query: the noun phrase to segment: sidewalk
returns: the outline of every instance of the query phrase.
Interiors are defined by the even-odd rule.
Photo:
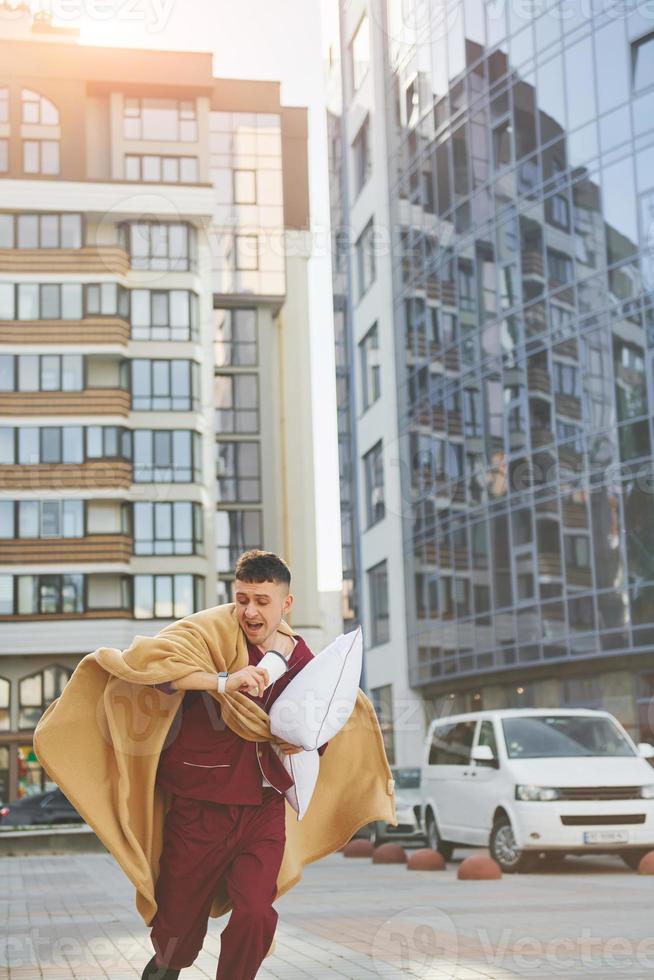
[[[276,952],[259,972],[258,980],[321,980],[373,980],[377,977],[414,977],[429,980],[502,980],[515,977],[563,978],[584,977],[602,980],[618,976],[640,979],[654,974],[654,948],[649,921],[654,881],[624,870],[617,858],[568,861],[561,872],[506,877],[497,882],[458,882],[455,862],[440,873],[413,873],[400,866],[373,865],[369,860],[347,860],[338,854],[307,868],[302,882],[276,903],[280,914]],[[148,930],[134,908],[134,889],[109,855],[85,855],[4,858],[0,860],[0,980],[88,980],[105,977],[117,980],[137,979],[152,954]],[[204,948],[193,967],[182,971],[181,980],[215,977],[220,933],[227,919],[211,920]]]

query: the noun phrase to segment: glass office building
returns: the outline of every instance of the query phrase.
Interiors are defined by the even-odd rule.
[[[582,705],[613,710],[636,736],[654,738],[654,716],[648,707],[654,684],[654,474],[652,415],[654,407],[654,16],[643,3],[554,5],[485,4],[480,0],[437,3],[432,0],[340,5],[348,36],[342,51],[352,107],[361,71],[361,36],[367,36],[365,57],[382,80],[370,118],[374,128],[382,115],[388,154],[371,165],[388,167],[388,219],[392,242],[394,337],[403,532],[401,564],[406,606],[406,666],[410,686],[435,713],[484,707]]]
[[[595,704],[629,697],[628,686],[603,684],[600,674],[618,668],[641,674],[631,693],[635,704],[654,673],[654,475],[652,449],[654,294],[654,21],[634,6],[582,16],[556,3],[531,20],[475,0],[448,5],[388,4],[389,137],[392,141],[397,347],[404,448],[410,464],[405,470],[405,498],[413,503],[404,541],[414,574],[406,583],[415,625],[410,638],[409,666],[412,685],[446,685],[463,709],[482,705],[484,684],[503,684],[503,703],[534,704],[534,679],[563,678],[556,702]],[[647,712],[624,720],[648,728]]]

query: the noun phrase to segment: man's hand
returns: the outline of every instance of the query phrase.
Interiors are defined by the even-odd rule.
[[[284,741],[280,739],[274,738],[273,742],[284,754],[293,755],[303,751],[303,748]]]
[[[226,682],[225,689],[225,693],[233,693],[238,691],[260,697],[262,696],[269,679],[268,673],[265,669],[253,666],[248,666],[229,675]]]

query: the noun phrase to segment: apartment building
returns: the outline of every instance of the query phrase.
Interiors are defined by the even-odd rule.
[[[340,183],[349,219],[343,232],[354,286],[349,391],[354,392],[362,577],[360,605],[371,642],[367,664],[371,687],[381,688],[387,738],[405,765],[416,761],[415,744],[407,735],[407,686],[425,718],[485,707],[570,705],[605,708],[615,713],[637,739],[654,739],[651,704],[654,687],[654,623],[651,515],[654,287],[651,234],[654,202],[654,32],[643,7],[573,12],[555,2],[533,11],[459,0],[445,4],[360,0],[341,4],[338,70],[343,98],[340,127],[346,176]],[[472,736],[469,728],[452,730],[453,746]]]
[[[170,621],[231,598],[234,561],[243,549],[260,546],[284,554],[294,571],[295,626],[315,648],[325,640],[323,625],[335,598],[317,591],[307,269],[310,254],[306,110],[281,106],[279,84],[215,78],[210,54],[87,47],[43,18],[32,22],[26,13],[3,22],[0,40],[0,800],[48,787],[31,747],[31,733],[42,712],[60,692],[80,658],[99,646],[127,647],[136,633],[154,634]]]

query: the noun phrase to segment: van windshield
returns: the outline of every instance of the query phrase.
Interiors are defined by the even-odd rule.
[[[508,756],[513,759],[557,757],[632,757],[636,754],[621,731],[610,719],[585,716],[559,715],[525,716],[503,719],[502,724]]]

